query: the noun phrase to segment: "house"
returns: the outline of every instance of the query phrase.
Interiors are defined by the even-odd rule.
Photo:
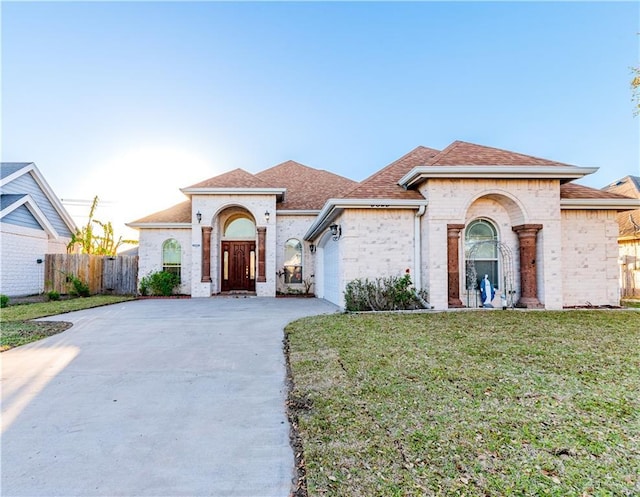
[[[0,163],[0,195],[1,203],[0,222],[1,248],[0,293],[10,296],[20,296],[37,294],[44,292],[44,255],[50,253],[66,253],[66,247],[76,229],[76,225],[34,163],[12,163]]]
[[[620,273],[620,280],[621,296],[629,298],[640,298],[640,209],[618,213],[617,220],[619,229],[618,238]],[[603,188],[604,191],[621,194],[633,198],[640,199],[640,176],[627,176]]]
[[[254,174],[237,169],[181,189],[189,200],[128,224],[139,230],[140,275],[164,269],[181,275],[181,292],[199,298],[227,292],[254,292],[259,296],[274,296],[278,290],[300,289],[312,281],[315,295],[343,306],[345,285],[353,279],[403,275],[409,269],[415,288],[426,290],[434,309],[479,305],[479,282],[486,275],[496,289],[496,306],[502,297],[523,307],[556,309],[586,305],[615,305],[619,304],[616,212],[639,207],[639,201],[621,195],[593,189],[571,182],[597,171],[458,140],[441,151],[420,146],[359,183],[334,174],[289,161]]]

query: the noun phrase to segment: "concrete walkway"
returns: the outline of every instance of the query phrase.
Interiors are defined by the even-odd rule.
[[[294,469],[293,453],[289,443],[289,426],[285,412],[286,388],[282,330],[287,323],[299,317],[336,312],[337,307],[317,299],[215,298],[199,299],[135,301],[48,318],[75,322],[67,332],[2,354],[2,444],[1,491],[3,496],[211,496],[286,497],[290,493]]]

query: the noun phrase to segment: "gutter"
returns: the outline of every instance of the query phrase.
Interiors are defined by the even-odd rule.
[[[398,184],[406,189],[408,189],[426,179],[430,178],[453,179],[451,178],[464,179],[490,178],[495,179],[545,179],[574,180],[596,172],[599,168],[594,167],[560,166],[507,166],[489,165],[483,166],[457,165],[455,166],[419,166],[414,168],[399,180]]]
[[[422,204],[418,209],[415,215],[414,220],[414,269],[415,273],[414,280],[414,285],[416,293],[422,289],[421,272],[421,242],[420,219],[426,211],[426,205]]]
[[[560,199],[560,207],[564,210],[615,210],[619,211],[634,210],[640,208],[640,199],[636,199],[630,198],[626,199],[604,198],[581,198],[577,199]]]
[[[370,199],[344,199],[332,198],[327,201],[315,220],[303,237],[307,241],[311,241],[327,228],[334,219],[346,209],[350,208],[367,209],[418,209],[422,206],[427,206],[427,200],[409,200],[369,198]]]

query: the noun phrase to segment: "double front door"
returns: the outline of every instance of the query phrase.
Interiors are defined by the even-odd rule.
[[[222,292],[235,291],[247,291],[251,292],[255,291],[256,245],[254,241],[223,241],[221,249],[221,261],[222,265],[221,270],[222,283],[221,288]]]

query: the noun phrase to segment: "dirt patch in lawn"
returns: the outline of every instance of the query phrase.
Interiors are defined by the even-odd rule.
[[[73,323],[60,321],[11,321],[2,323],[2,333],[0,339],[0,353],[10,349],[63,332],[71,327]]]

